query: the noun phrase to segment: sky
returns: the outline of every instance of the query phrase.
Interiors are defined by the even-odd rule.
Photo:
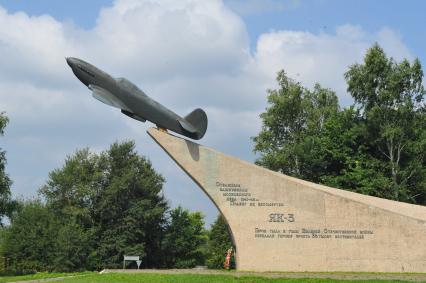
[[[156,171],[166,177],[165,194],[172,207],[181,205],[193,211],[203,211],[208,224],[213,222],[218,213],[209,199],[155,143],[145,132],[152,124],[132,120],[115,109],[102,104],[92,98],[89,90],[76,79],[65,61],[65,57],[78,57],[91,63],[116,77],[125,77],[135,83],[150,96],[182,116],[199,107],[206,111],[209,121],[207,133],[200,143],[250,162],[256,160],[251,139],[262,129],[259,114],[267,107],[267,89],[276,88],[275,77],[279,70],[284,69],[288,75],[311,89],[316,82],[337,92],[341,105],[348,106],[353,102],[347,93],[343,75],[350,65],[361,61],[367,49],[377,41],[394,60],[419,58],[422,64],[426,65],[426,32],[426,1],[366,0],[349,1],[327,0],[205,0],[157,0],[90,0],[59,1],[55,0],[0,0],[0,112],[5,111],[10,120],[4,136],[0,138],[0,148],[7,151],[7,172],[13,181],[12,192],[15,197],[35,198],[39,188],[47,181],[49,171],[62,166],[66,157],[80,148],[88,147],[95,152],[106,150],[114,141],[135,140],[138,153],[150,159]]]

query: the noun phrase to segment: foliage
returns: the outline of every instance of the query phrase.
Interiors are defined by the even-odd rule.
[[[363,64],[353,64],[345,74],[349,92],[354,99],[354,106],[340,110],[336,95],[331,91],[316,85],[312,92],[287,77],[283,71],[279,72],[277,78],[279,89],[268,91],[269,106],[261,116],[264,125],[258,136],[254,137],[255,151],[261,154],[257,163],[270,169],[308,180],[379,197],[426,205],[426,122],[425,91],[422,84],[423,73],[420,63],[417,59],[411,63],[405,60],[398,63],[387,57],[382,49],[376,44],[367,51]]]
[[[0,148],[0,226],[2,226],[2,218],[5,216],[9,216],[12,212],[14,208],[15,202],[11,200],[11,196],[10,187],[12,182],[8,176],[5,171],[6,161],[5,151]],[[7,117],[3,112],[0,112],[0,136],[4,135],[4,130],[9,121]]]
[[[360,114],[365,128],[365,136],[367,148],[363,149],[364,154],[372,161],[373,168],[383,180],[380,185],[383,190],[382,195],[386,198],[421,204],[426,204],[426,131],[425,127],[426,123],[425,91],[422,84],[423,72],[418,58],[411,63],[407,60],[402,60],[399,64],[391,58],[387,58],[383,50],[377,44],[369,49],[364,59],[364,63],[352,65],[345,74],[349,92],[360,110]],[[362,167],[360,171],[366,171]]]
[[[38,200],[19,203],[19,209],[12,215],[10,227],[5,228],[2,255],[9,259],[11,270],[17,272],[97,270],[105,268],[122,268],[123,255],[136,255],[142,258],[142,267],[170,267],[181,268],[204,264],[206,251],[207,234],[204,228],[204,216],[198,212],[192,213],[179,207],[170,211],[162,193],[163,178],[153,170],[150,162],[136,153],[133,141],[112,144],[109,149],[99,154],[92,153],[87,149],[82,149],[67,157],[63,166],[52,171],[46,184],[40,189],[40,194],[45,198],[46,204]]]
[[[90,234],[80,226],[69,219],[61,219],[54,211],[39,200],[32,200],[19,203],[19,208],[14,213],[11,218],[11,225],[4,229],[3,249],[2,255],[8,259],[9,271],[20,273],[57,270],[68,271],[83,269],[87,262],[88,256],[93,249],[93,246],[90,240]]]
[[[209,232],[208,249],[207,260],[206,262],[208,267],[212,269],[221,269],[223,268],[226,255],[228,249],[233,247],[233,245],[229,231],[228,226],[223,216],[220,214],[212,225]],[[231,264],[231,268],[235,268],[235,262],[234,257],[232,257]]]
[[[309,180],[316,181],[324,174],[324,169],[327,165],[326,151],[321,150],[324,141],[320,137],[327,127],[327,123],[337,115],[339,111],[338,99],[334,92],[317,84],[312,92],[286,76],[284,71],[279,71],[277,79],[280,88],[276,90],[268,90],[268,100],[270,107],[261,116],[263,123],[262,131],[253,139],[255,143],[255,150],[263,155],[255,163],[273,170],[294,176],[305,178],[309,176]]]
[[[179,206],[178,207],[170,211],[170,222],[167,228],[164,246],[164,249],[166,256],[167,267],[172,268],[189,268],[204,264],[205,258],[205,247],[207,240],[207,235],[204,226],[204,216],[199,212],[192,213]]]
[[[51,172],[47,183],[40,191],[47,201],[47,205],[56,213],[66,220],[61,237],[72,245],[74,240],[69,236],[76,233],[82,236],[91,248],[75,245],[75,249],[84,252],[79,256],[84,257],[86,252],[90,251],[87,264],[80,264],[84,268],[97,269],[106,267],[117,268],[121,266],[124,255],[137,255],[141,257],[144,266],[151,266],[161,260],[161,244],[165,221],[164,215],[168,205],[161,192],[164,179],[154,171],[150,162],[136,153],[133,141],[123,143],[115,143],[106,151],[99,154],[90,153],[88,149],[79,150],[74,155],[67,158],[64,166]],[[70,249],[62,256],[65,258],[78,251]],[[79,268],[70,261],[70,269],[75,270]],[[75,258],[75,262],[79,262],[79,258]]]
[[[58,218],[50,211],[38,200],[24,202],[20,204],[20,208],[11,216],[11,224],[5,231],[3,243],[3,253],[5,257],[9,259],[10,269],[14,271],[24,272],[45,271],[49,270],[53,265],[55,251],[55,247],[51,240],[57,239],[58,231]]]
[[[70,218],[65,221],[57,221],[59,222],[56,239],[50,241],[54,249],[52,267],[53,270],[68,272],[79,270],[85,270],[92,265],[92,255],[94,252],[96,246],[94,240],[93,233],[93,229],[86,229],[77,223],[75,219]]]
[[[41,188],[40,193],[46,200],[46,204],[36,201],[22,203],[21,209],[14,214],[4,242],[4,255],[11,259],[15,271],[29,270],[57,270],[66,271],[86,269],[99,269],[105,267],[120,267],[124,254],[141,256],[146,266],[161,261],[157,257],[161,256],[160,246],[164,228],[167,204],[161,192],[164,179],[154,171],[149,161],[135,153],[133,142],[111,144],[110,149],[99,154],[90,153],[88,149],[80,150],[66,159],[64,166],[51,172],[46,185]]]

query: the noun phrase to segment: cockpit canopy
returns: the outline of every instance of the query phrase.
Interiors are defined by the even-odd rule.
[[[138,94],[146,96],[147,95],[134,84],[125,78],[116,78],[117,83],[124,89],[127,91],[131,93]]]

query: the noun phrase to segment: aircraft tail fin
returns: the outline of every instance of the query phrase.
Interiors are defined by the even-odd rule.
[[[201,139],[204,135],[207,129],[208,121],[206,113],[201,109],[197,108],[183,118],[192,125],[196,130],[196,139]]]

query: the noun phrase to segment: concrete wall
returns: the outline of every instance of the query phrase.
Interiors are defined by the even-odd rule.
[[[426,207],[413,205],[357,194],[312,183],[274,172],[223,154],[217,151],[151,128],[148,133],[199,186],[208,195],[225,217],[231,228],[237,250],[236,257],[237,269],[251,271],[358,271],[381,272],[426,272]]]

